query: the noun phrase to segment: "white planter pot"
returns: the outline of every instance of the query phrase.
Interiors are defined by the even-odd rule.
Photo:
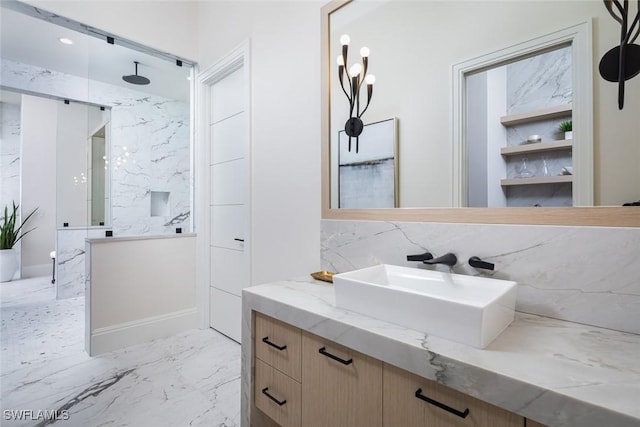
[[[11,281],[15,274],[17,267],[17,261],[16,254],[14,249],[5,249],[0,251],[0,282],[6,282]]]
[[[567,131],[569,132],[565,132],[564,135],[565,140],[571,140],[572,138],[572,131]]]

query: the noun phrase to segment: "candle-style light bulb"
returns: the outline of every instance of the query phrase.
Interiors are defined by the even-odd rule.
[[[350,37],[346,34],[345,34],[340,37],[340,41],[341,45],[349,45],[350,41]]]
[[[363,57],[368,57],[370,54],[370,49],[367,47],[362,47],[360,50],[360,55]]]
[[[372,85],[374,84],[376,79],[375,80],[375,75],[371,74],[367,74],[366,78],[365,76],[365,81],[367,85]]]
[[[336,59],[337,65],[342,66],[344,66],[344,59],[342,55],[338,55]]]

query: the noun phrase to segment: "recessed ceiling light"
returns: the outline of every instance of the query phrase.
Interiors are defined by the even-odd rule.
[[[74,44],[73,40],[70,39],[65,37],[62,37],[58,39],[61,43],[68,45],[70,45]]]

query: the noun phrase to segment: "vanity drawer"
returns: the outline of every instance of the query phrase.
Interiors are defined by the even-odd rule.
[[[383,364],[383,427],[391,427],[396,426],[411,427],[415,426],[452,427],[488,426],[495,427],[521,427],[525,425],[524,418],[518,415],[502,409],[427,379],[422,378],[411,373],[387,364]],[[425,401],[429,399],[433,402]]]
[[[306,427],[382,427],[382,362],[336,343],[304,331],[303,336],[302,424]],[[404,427],[401,423],[393,427]]]
[[[256,359],[255,364],[255,381],[254,398],[255,406],[283,427],[292,426],[300,426],[301,420],[301,384],[268,365],[260,360]]]
[[[264,315],[256,312],[255,315],[255,351],[256,357],[299,382],[301,381],[301,333],[300,329]]]

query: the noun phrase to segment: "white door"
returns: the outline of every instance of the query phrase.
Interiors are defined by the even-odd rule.
[[[243,62],[219,73],[224,75],[210,87],[210,118],[209,122],[210,152],[210,262],[210,326],[235,340],[240,342],[241,320],[241,289],[250,285],[249,229],[249,138],[247,102],[247,79]]]

